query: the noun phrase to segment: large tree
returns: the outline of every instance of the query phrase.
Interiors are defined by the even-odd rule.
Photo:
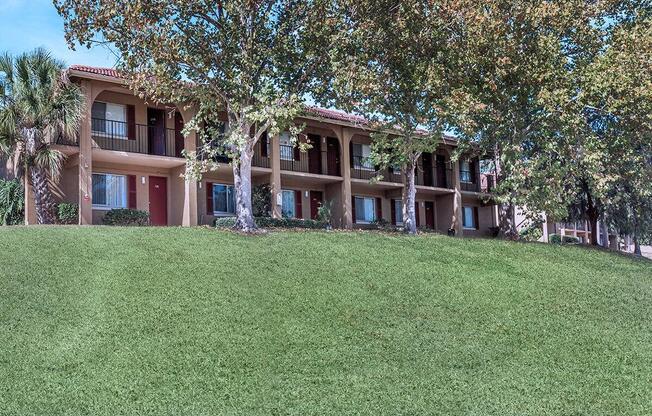
[[[77,134],[83,107],[83,95],[78,86],[70,82],[66,74],[64,65],[50,56],[45,50],[38,49],[33,52],[14,57],[6,54],[0,58],[0,152],[8,155],[16,176],[21,177],[25,175],[33,189],[37,221],[41,224],[52,224],[54,220],[54,204],[53,189],[60,176],[65,156],[60,152],[51,148],[58,138],[62,136],[72,137]]]
[[[339,1],[340,7],[348,11],[345,23],[346,39],[331,48],[331,72],[322,95],[326,102],[362,115],[371,121],[372,139],[370,162],[382,169],[400,169],[403,179],[402,209],[406,233],[416,234],[415,189],[415,175],[418,159],[422,153],[434,151],[441,140],[442,130],[445,126],[445,110],[450,91],[446,76],[448,71],[446,28],[432,2],[415,0],[405,1],[388,0],[374,1],[344,1]]]
[[[236,192],[236,228],[246,232],[255,229],[251,198],[251,169],[254,146],[265,132],[273,136],[286,128],[297,134],[298,128],[291,128],[293,121],[302,109],[302,98],[313,89],[315,74],[323,68],[329,45],[337,42],[331,2],[326,0],[264,0],[196,1],[172,0],[161,2],[122,0],[54,0],[58,11],[64,17],[66,36],[71,46],[78,42],[88,46],[97,43],[111,43],[121,55],[120,65],[127,75],[133,90],[144,96],[163,102],[184,102],[197,104],[197,114],[186,126],[186,131],[195,130],[201,133],[202,147],[189,156],[188,175],[198,179],[205,170],[218,168],[214,157],[221,153],[231,158]],[[229,122],[220,128],[217,122],[224,113]]]

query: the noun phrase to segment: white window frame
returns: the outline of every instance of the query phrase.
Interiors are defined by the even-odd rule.
[[[356,199],[362,199],[363,201],[370,200],[372,201],[372,217],[373,217],[371,221],[363,220],[358,220],[357,216],[358,216],[359,211],[360,210],[356,209],[356,214],[355,223],[358,224],[370,224],[377,220],[376,215],[377,208],[376,206],[376,202],[377,202],[375,197],[361,196],[354,196],[354,205],[356,201]],[[363,205],[364,207],[364,202]]]
[[[127,105],[123,104],[108,102],[99,100],[95,100],[94,103],[100,103],[105,104],[107,111],[109,106],[120,106],[123,111],[123,116],[124,120],[116,120],[112,118],[107,118],[107,113],[105,110],[104,119],[107,122],[117,122],[124,123],[125,130],[123,135],[117,135],[110,132],[104,131],[92,130],[92,134],[96,136],[103,137],[112,138],[120,140],[128,140],[129,138],[127,114]]]
[[[120,177],[124,179],[124,195],[123,197],[124,201],[124,205],[122,206],[106,204],[97,204],[93,201],[92,205],[92,209],[97,210],[106,210],[106,211],[114,209],[124,209],[128,208],[129,188],[127,177],[127,175],[101,172],[94,172],[91,176],[99,175],[115,177]],[[110,199],[107,194],[106,200],[110,200]],[[106,187],[104,192],[107,192]],[[91,183],[91,187],[93,186]]]
[[[479,225],[475,223],[475,211],[476,207],[472,206],[463,206],[462,209],[463,218],[462,219],[463,229],[468,230],[477,230]],[[466,217],[466,209],[470,210],[471,214],[471,220],[472,226],[470,226],[464,225],[464,220]]]
[[[354,168],[359,170],[374,171],[376,169],[372,166],[366,166],[362,164],[366,161],[370,161],[371,145],[362,143],[353,143],[353,150],[356,146],[360,146],[361,154],[357,155],[353,151],[354,161]]]
[[[231,184],[217,183],[213,183],[212,188],[213,196],[212,194],[213,202],[213,216],[235,216],[235,187]],[[220,211],[216,210],[217,205],[215,197],[215,186],[223,186],[227,188],[227,210],[228,208],[228,188],[231,188],[231,192],[232,192],[234,196],[233,207],[233,212],[224,211]]]
[[[296,194],[294,190],[285,189],[281,189],[281,200],[282,202],[281,207],[281,211],[282,217],[287,218],[297,218],[296,214]],[[291,194],[292,196],[292,203],[290,208],[292,213],[292,215],[291,216],[287,216],[283,215],[286,210],[286,208],[283,203],[285,200],[284,195],[288,194],[287,195]]]

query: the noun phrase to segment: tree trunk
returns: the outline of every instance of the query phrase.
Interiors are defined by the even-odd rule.
[[[591,233],[590,244],[594,246],[598,246],[598,235],[599,231],[597,225],[598,220],[599,216],[598,209],[594,203],[593,198],[587,187],[586,191],[587,199],[587,215],[591,228]]]
[[[239,160],[233,162],[234,185],[236,196],[235,206],[236,216],[236,221],[234,228],[239,231],[248,233],[256,230],[256,225],[253,217],[252,200],[251,167],[253,152],[253,146],[246,144],[240,149],[239,156]]]
[[[517,239],[518,235],[516,228],[515,220],[514,215],[514,204],[510,201],[506,203],[499,204],[499,236],[508,239]]]
[[[634,254],[638,256],[642,256],[641,247],[637,236],[634,236]]]
[[[601,223],[602,227],[603,240],[602,245],[603,247],[608,248],[610,247],[609,234],[609,232],[607,224],[607,218],[606,214],[603,214],[603,218]]]
[[[403,212],[404,226],[406,232],[413,235],[417,233],[415,202],[416,195],[415,178],[416,162],[411,160],[405,168],[404,177],[405,186],[403,187],[402,200],[403,204],[402,208]]]
[[[47,173],[43,168],[35,166],[30,166],[30,177],[34,195],[36,216],[38,224],[54,224],[54,203],[51,194],[49,190]]]

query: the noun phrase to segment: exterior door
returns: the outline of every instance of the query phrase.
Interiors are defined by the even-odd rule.
[[[168,225],[167,214],[167,178],[163,177],[149,176],[149,201],[150,223],[157,226],[164,226]]]
[[[308,150],[308,154],[309,172],[315,174],[321,174],[321,138],[317,135],[309,134],[308,138],[312,147]]]
[[[443,188],[447,188],[446,165],[445,156],[441,155],[436,155],[437,180],[437,187]]]
[[[323,200],[323,195],[321,191],[310,191],[310,211],[311,219],[316,220],[318,215],[318,209],[320,205],[320,204]]]
[[[426,228],[433,229],[435,228],[434,207],[434,203],[431,201],[427,201],[426,200],[425,205]]]
[[[335,176],[341,176],[340,164],[340,160],[339,143],[337,138],[329,137],[327,139],[327,157],[328,171],[328,175]]]
[[[148,126],[149,148],[149,153],[155,155],[166,155],[165,130],[165,115],[164,110],[148,108]]]
[[[433,181],[432,158],[432,154],[423,152],[422,156],[423,172],[424,186],[433,186]]]

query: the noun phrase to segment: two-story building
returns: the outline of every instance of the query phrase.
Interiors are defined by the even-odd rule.
[[[59,186],[63,201],[79,204],[79,224],[100,224],[104,213],[113,208],[131,208],[148,211],[153,225],[189,226],[211,224],[217,217],[234,215],[233,175],[226,159],[218,170],[205,173],[201,181],[184,179],[185,163],[181,150],[195,151],[197,142],[196,134],[182,136],[183,125],[194,115],[182,106],[153,104],[140,99],[129,90],[120,74],[112,69],[76,65],[69,68],[69,77],[80,85],[86,96],[86,115],[76,139],[59,140],[56,147],[68,156]],[[272,192],[272,215],[276,217],[315,218],[320,201],[333,201],[333,226],[344,228],[365,227],[382,219],[397,226],[402,223],[401,195],[404,184],[401,172],[390,169],[380,172],[369,161],[371,138],[365,119],[338,111],[318,108],[308,108],[297,122],[305,124],[304,137],[313,146],[304,153],[293,147],[287,134],[264,138],[256,146],[252,171],[252,184],[269,184]],[[459,235],[487,235],[497,224],[497,208],[487,196],[493,183],[480,173],[480,161],[476,156],[452,161],[451,155],[457,144],[455,138],[445,136],[435,152],[422,154],[416,176],[416,205],[418,226],[445,233],[452,229]],[[35,223],[33,198],[27,186],[26,223]],[[381,173],[382,180],[369,181]]]

